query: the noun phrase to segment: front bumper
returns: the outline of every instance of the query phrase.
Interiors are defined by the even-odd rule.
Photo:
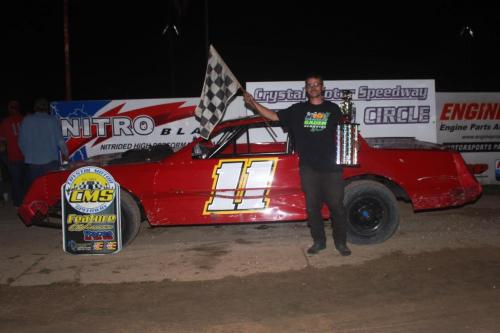
[[[49,205],[44,201],[33,201],[28,204],[23,203],[18,210],[18,215],[22,221],[26,226],[30,226],[34,224],[48,224]]]

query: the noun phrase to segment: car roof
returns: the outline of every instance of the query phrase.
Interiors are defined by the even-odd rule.
[[[240,118],[227,120],[222,122],[217,125],[211,134],[210,137],[212,137],[216,135],[222,131],[228,128],[234,127],[245,126],[245,125],[263,123],[267,122],[268,121],[264,118],[260,116],[249,116],[251,117]]]

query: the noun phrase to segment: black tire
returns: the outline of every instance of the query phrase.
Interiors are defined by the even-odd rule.
[[[384,242],[388,239],[395,233],[399,226],[399,211],[396,198],[392,192],[385,186],[375,181],[365,180],[353,182],[346,187],[344,201],[348,223],[348,241],[354,244],[376,244]]]
[[[121,218],[122,240],[122,246],[124,247],[132,242],[135,238],[139,232],[140,228],[141,218],[141,213],[139,208],[136,202],[133,198],[128,192],[122,190],[120,191],[121,205]]]

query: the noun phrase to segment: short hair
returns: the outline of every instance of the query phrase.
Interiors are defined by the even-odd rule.
[[[19,101],[16,100],[12,100],[8,102],[8,109],[20,109],[20,105]]]
[[[323,80],[322,76],[316,73],[312,73],[308,75],[307,75],[305,79],[305,83],[307,84],[307,80],[312,79],[310,78],[317,79],[322,83],[320,84],[323,84]]]
[[[34,111],[37,112],[49,112],[49,103],[47,99],[43,98],[37,98],[34,103]]]

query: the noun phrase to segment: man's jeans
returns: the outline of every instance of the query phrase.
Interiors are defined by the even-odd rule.
[[[26,169],[25,166],[24,161],[16,161],[8,160],[7,163],[9,174],[11,178],[11,188],[12,198],[14,206],[19,207],[22,203],[26,187],[25,182]]]
[[[307,214],[308,212],[308,221],[312,237],[315,243],[326,243],[324,224],[321,213],[321,209],[324,202],[329,208],[333,231],[332,232],[335,245],[338,246],[346,245],[347,222],[345,210],[343,202],[345,184],[342,171],[328,172],[320,172],[305,166],[301,166],[300,171],[302,189],[305,195]]]

